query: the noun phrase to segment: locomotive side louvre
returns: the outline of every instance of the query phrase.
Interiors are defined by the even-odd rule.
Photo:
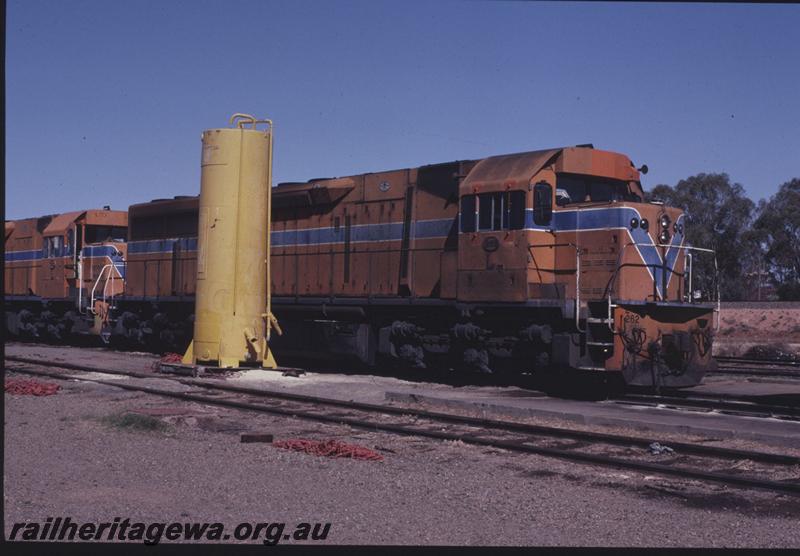
[[[278,297],[395,297],[401,294],[435,298],[444,281],[450,297],[454,297],[455,272],[451,272],[442,280],[442,259],[454,271],[457,233],[458,191],[455,175],[459,169],[459,163],[447,166],[447,183],[443,186],[427,177],[427,185],[419,188],[416,183],[418,169],[413,169],[297,184],[280,185],[274,190],[273,229],[273,290]],[[189,224],[197,214],[197,198],[178,199],[133,205],[130,210],[131,228],[128,273],[131,282],[127,297],[154,300],[193,294],[191,279],[175,279],[172,260],[196,261],[196,224]],[[178,215],[188,223],[181,233],[169,233],[164,225]],[[190,275],[191,267],[184,267],[180,272],[185,276]],[[181,283],[181,288],[173,288],[172,283]]]
[[[197,197],[177,197],[173,200],[161,200],[131,206],[129,210],[130,223],[128,241],[127,273],[129,277],[126,298],[153,301],[164,299],[177,299],[194,295],[197,269],[197,234],[198,202]]]
[[[278,185],[273,194],[273,260],[280,260],[273,268],[275,312],[280,314],[285,335],[274,340],[275,350],[348,354],[373,364],[376,352],[393,353],[388,337],[393,326],[402,319],[430,320],[430,309],[410,310],[409,305],[451,299],[450,311],[456,314],[458,181],[463,177],[465,163],[454,162],[425,167],[374,173],[329,180],[312,180],[307,183]],[[330,267],[329,289],[317,292],[291,292],[292,270],[296,269],[296,283],[304,284],[303,274],[325,276]],[[421,357],[413,356],[411,362],[421,362]],[[421,349],[416,340],[415,353]]]
[[[274,193],[273,232],[275,265],[272,270],[275,296],[328,296],[366,298],[381,297],[438,297],[444,281],[448,283],[445,289],[454,297],[454,272],[443,278],[442,261],[453,270],[456,246],[457,184],[454,177],[460,167],[456,164],[447,164],[445,185],[436,181],[425,168],[378,173],[333,180],[314,180],[307,184],[278,185]],[[416,183],[420,173],[427,182],[424,187]],[[327,200],[331,189],[337,191],[335,199]],[[293,287],[295,283],[300,285],[299,292]]]
[[[184,350],[192,336],[197,270],[198,198],[193,196],[178,196],[172,199],[162,199],[129,207],[129,217],[126,294],[116,301],[112,338],[156,350],[167,348],[173,350]]]
[[[407,193],[413,196],[411,214],[404,214],[404,224],[408,226],[411,237],[407,256],[411,279],[409,290],[417,296],[444,299],[455,299],[458,295],[457,273],[458,265],[458,184],[473,164],[470,160],[422,167],[417,170],[417,185]]]
[[[4,284],[6,300],[12,297],[36,296],[39,289],[39,272],[42,265],[42,249],[43,239],[42,232],[54,216],[49,216],[6,222],[5,257]]]

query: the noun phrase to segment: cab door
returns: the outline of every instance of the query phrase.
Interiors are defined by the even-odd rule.
[[[560,235],[556,239],[553,207],[554,193],[552,184],[544,179],[536,181],[531,187],[532,195],[532,207],[526,225],[528,265],[528,296],[535,299],[563,297],[563,286],[556,285],[574,272],[574,264],[568,263],[564,266],[563,256],[570,257],[570,252],[563,247],[568,242]],[[573,249],[572,260],[575,258]],[[565,273],[560,271],[566,269]]]
[[[40,275],[40,295],[45,298],[52,299],[57,299],[66,297],[65,264],[64,253],[65,247],[64,236],[49,236],[44,238],[43,248],[42,265]]]
[[[459,271],[458,286],[458,299],[466,301],[522,301],[527,299],[528,241],[524,230],[528,195],[524,189],[506,189],[499,191],[480,192],[462,196],[461,201],[458,267]]]
[[[74,299],[77,294],[77,288],[81,286],[77,283],[78,273],[78,253],[77,244],[78,240],[75,228],[70,226],[65,236],[64,271],[64,276],[67,283],[69,297]]]

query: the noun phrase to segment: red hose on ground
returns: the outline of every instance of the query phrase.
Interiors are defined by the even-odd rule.
[[[35,380],[17,379],[5,379],[4,388],[5,392],[12,395],[23,395],[46,396],[55,394],[61,387],[56,384],[40,382]]]
[[[152,369],[158,371],[161,364],[182,364],[182,357],[180,354],[168,352],[168,353],[163,354],[159,360],[154,362],[151,366]]]
[[[382,455],[367,448],[360,446],[338,442],[334,440],[320,441],[297,439],[289,439],[272,442],[274,446],[279,448],[302,452],[313,455],[320,456],[349,458],[372,461],[384,461]]]
[[[164,363],[182,363],[182,355],[175,353],[166,353],[161,357],[160,361]]]

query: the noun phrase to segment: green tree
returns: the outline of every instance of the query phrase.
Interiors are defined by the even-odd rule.
[[[759,215],[754,224],[754,231],[759,234],[765,250],[765,261],[772,282],[776,285],[780,300],[800,300],[800,179],[796,178],[781,185],[778,192],[768,200],[760,203]]]
[[[757,239],[750,231],[754,216],[755,205],[745,194],[743,187],[737,183],[732,183],[726,173],[701,173],[680,181],[674,188],[663,184],[655,186],[646,196],[647,200],[662,200],[668,205],[680,207],[685,213],[684,224],[688,243],[693,246],[713,249],[716,253],[719,275],[721,296],[723,300],[739,300],[748,298],[751,291],[748,276],[754,261],[760,260],[760,251]],[[714,291],[714,258],[706,254],[696,254],[694,260],[694,287],[708,294]]]

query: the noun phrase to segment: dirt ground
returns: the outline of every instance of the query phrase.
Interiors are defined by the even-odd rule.
[[[160,398],[147,394],[79,381],[58,381],[62,387],[56,395],[43,397],[5,395],[5,462],[4,501],[6,536],[14,522],[44,522],[47,517],[70,516],[73,521],[105,523],[118,516],[144,522],[223,522],[229,532],[239,522],[328,522],[333,525],[324,544],[750,547],[800,547],[800,532],[796,525],[800,510],[794,497],[650,475],[460,444],[397,436]],[[381,462],[332,459],[285,451],[264,443],[244,444],[239,437],[244,432],[275,434],[275,438],[335,439],[376,450],[386,458]],[[129,415],[153,426],[132,429]]]
[[[800,354],[800,303],[743,303],[741,304],[723,304],[720,315],[720,329],[716,337],[720,350],[714,352],[719,355],[744,355],[748,350],[757,345],[767,346],[790,353]]]

